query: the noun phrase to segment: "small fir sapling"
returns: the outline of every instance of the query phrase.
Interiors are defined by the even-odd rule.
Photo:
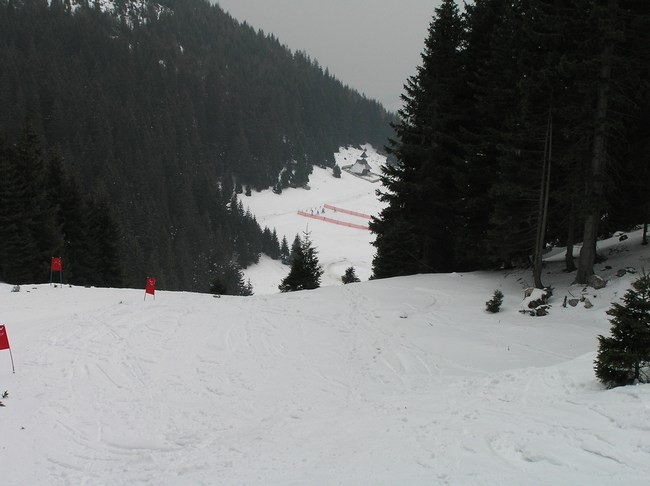
[[[344,284],[355,283],[360,281],[356,274],[354,267],[348,267],[345,272],[345,273],[342,277],[342,281]]]
[[[486,302],[486,310],[491,313],[498,313],[502,304],[504,295],[499,289],[494,291],[493,298]]]

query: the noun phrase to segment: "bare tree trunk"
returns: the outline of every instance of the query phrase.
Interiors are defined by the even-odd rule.
[[[602,203],[604,191],[604,181],[607,158],[607,124],[609,93],[610,89],[614,44],[610,33],[604,32],[604,36],[606,40],[601,55],[601,63],[598,84],[595,131],[594,135],[592,161],[590,171],[588,175],[586,195],[587,205],[587,211],[584,222],[583,245],[580,254],[575,283],[586,284],[592,275],[596,254],[596,245],[602,208]],[[608,0],[608,11],[611,20],[618,7],[618,0]]]
[[[648,232],[648,223],[644,223],[643,230],[642,243],[640,244],[645,245],[649,244],[648,243],[648,236],[647,238]]]
[[[575,240],[576,212],[576,205],[575,201],[572,201],[570,210],[568,227],[567,232],[566,246],[565,263],[565,270],[568,272],[572,272],[576,270],[576,268],[573,253]]]
[[[541,278],[543,263],[542,257],[545,244],[546,228],[550,187],[552,139],[552,107],[549,111],[549,116],[546,135],[543,166],[542,169],[542,178],[540,192],[540,197],[536,237],[535,251],[533,262],[533,274],[535,287],[540,289],[544,288]]]

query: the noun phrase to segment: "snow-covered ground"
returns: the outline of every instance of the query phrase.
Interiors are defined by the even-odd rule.
[[[0,351],[0,392],[10,393],[0,410],[0,482],[3,486],[136,484],[147,485],[645,485],[650,477],[650,385],[604,390],[592,372],[598,336],[610,330],[605,310],[623,295],[636,275],[615,276],[620,267],[650,268],[650,249],[640,246],[639,231],[624,241],[615,238],[600,245],[610,259],[596,269],[610,281],[600,290],[571,285],[571,276],[562,273],[562,263],[550,261],[543,280],[555,288],[549,316],[534,318],[518,313],[532,275],[524,271],[415,276],[324,287],[316,290],[284,294],[257,292],[252,298],[158,291],[155,301],[141,289],[52,288],[48,285],[23,286],[19,293],[0,283],[0,322],[6,326],[17,371],[12,375],[9,351]],[[337,190],[319,196],[313,181],[311,191],[287,191],[271,205],[262,193],[245,200],[257,215],[262,208],[277,228],[295,218],[297,232],[307,224],[293,213],[326,203],[364,212],[378,211],[368,194],[355,195],[344,177]],[[360,250],[355,239],[329,233],[347,228],[309,220],[309,228],[325,265],[355,265],[372,258],[372,248]],[[486,314],[485,303],[497,287],[506,295],[501,313]],[[563,298],[584,294],[595,306],[562,307]],[[277,286],[274,262],[261,262],[256,271]]]
[[[321,281],[323,286],[339,285],[347,267],[353,266],[360,280],[366,280],[370,277],[375,249],[372,245],[375,237],[367,230],[343,226],[298,215],[300,211],[358,225],[367,225],[368,219],[325,208],[327,205],[376,217],[383,206],[377,199],[376,192],[381,186],[379,182],[373,183],[343,171],[339,179],[333,177],[332,170],[315,167],[310,177],[309,190],[286,188],[280,196],[269,190],[241,197],[244,206],[250,209],[262,227],[268,226],[271,230],[275,228],[280,239],[285,235],[290,247],[297,233],[302,238],[305,232],[309,232],[310,238],[317,250],[319,261],[324,271]],[[278,286],[290,269],[286,266],[263,255],[260,264],[247,268],[244,273],[251,280],[255,295],[278,293]],[[380,173],[380,168],[387,160],[370,145],[365,145],[360,148],[343,148],[334,156],[339,167],[353,164],[366,148],[368,163],[374,173]]]

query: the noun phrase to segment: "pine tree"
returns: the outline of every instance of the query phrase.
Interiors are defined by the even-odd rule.
[[[598,336],[599,342],[599,350],[595,363],[595,372],[600,381],[608,387],[622,386],[637,383],[650,383],[650,275],[645,274],[633,283],[633,288],[628,290],[623,298],[623,304],[613,303],[607,314],[611,316],[611,337]]]
[[[281,250],[279,241],[276,229],[274,228],[271,234],[271,239],[270,244],[271,242],[270,253],[267,254],[272,258],[276,260],[281,257]]]
[[[213,273],[216,275],[210,287],[210,293],[222,295],[248,296],[253,295],[253,289],[250,280],[245,281],[242,269],[238,263],[235,256],[227,262],[215,265]]]
[[[0,135],[0,194],[0,280],[13,284],[34,283],[32,272],[27,262],[34,264],[34,257],[37,247],[29,228],[25,222],[28,214],[25,207],[27,190],[25,181],[20,172],[16,148],[3,140]]]
[[[287,262],[290,266],[292,264],[296,254],[299,252],[303,242],[302,242],[300,237],[299,234],[296,234],[292,243],[289,255]]]
[[[357,276],[354,267],[348,267],[345,272],[346,273],[342,276],[342,280],[343,284],[346,284],[360,282],[360,280]]]
[[[491,313],[498,313],[502,304],[504,296],[502,292],[498,289],[494,291],[493,297],[490,300],[486,302],[486,310]]]
[[[320,281],[323,271],[319,264],[317,254],[317,250],[313,247],[309,237],[309,233],[305,232],[300,247],[297,248],[293,257],[290,272],[282,281],[278,288],[283,292],[289,292],[302,290],[315,289],[320,287]]]
[[[291,253],[289,249],[288,242],[286,236],[287,235],[283,235],[282,240],[280,246],[280,256],[282,263],[286,264],[290,264],[290,259]]]
[[[92,259],[92,264],[95,274],[91,277],[94,285],[108,287],[121,287],[123,283],[123,270],[121,254],[121,231],[106,200],[99,201],[91,201],[88,208],[88,222]]]
[[[372,265],[374,278],[423,272],[445,272],[455,268],[454,232],[458,230],[457,208],[463,198],[457,183],[459,171],[465,160],[462,145],[459,140],[463,118],[460,106],[464,103],[462,54],[463,26],[456,4],[453,0],[444,0],[438,8],[429,29],[422,58],[423,62],[416,75],[408,79],[403,98],[404,106],[399,112],[401,122],[395,126],[396,136],[387,150],[396,157],[397,163],[382,166],[382,183],[386,190],[380,193],[380,199],[389,204],[369,225],[377,237],[374,244],[378,251]]]

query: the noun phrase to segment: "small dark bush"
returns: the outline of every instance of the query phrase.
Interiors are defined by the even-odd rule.
[[[486,310],[491,313],[498,313],[502,304],[504,295],[499,289],[494,291],[493,298],[486,302]]]

